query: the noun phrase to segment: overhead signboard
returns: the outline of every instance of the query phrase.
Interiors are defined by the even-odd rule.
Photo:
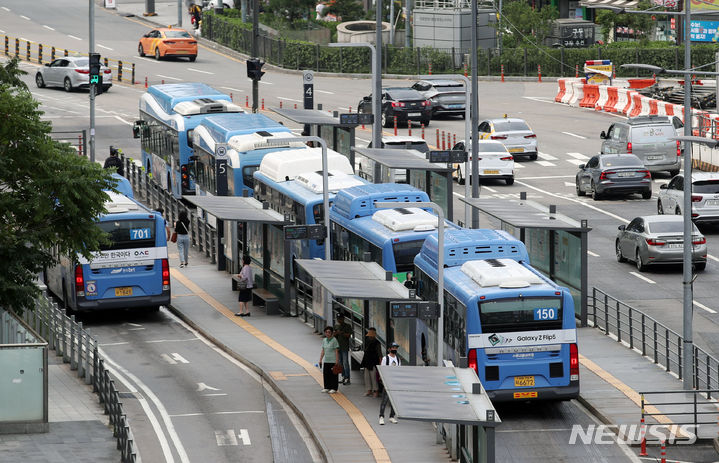
[[[339,121],[340,125],[354,126],[363,125],[369,125],[373,124],[374,120],[373,114],[369,113],[349,113],[345,114],[339,114]]]
[[[456,150],[443,150],[439,151],[429,151],[428,155],[428,159],[430,163],[463,163],[467,162],[468,156],[466,151]]]
[[[409,318],[432,319],[439,319],[439,305],[437,302],[425,301],[390,301],[391,318]]]
[[[320,240],[326,238],[326,229],[324,225],[319,224],[315,225],[292,225],[284,227],[285,240],[305,240],[309,239]]]

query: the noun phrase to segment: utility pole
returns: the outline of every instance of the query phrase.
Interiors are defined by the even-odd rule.
[[[472,198],[479,198],[479,179],[478,172],[479,168],[478,149],[478,112],[479,108],[478,87],[477,26],[478,7],[477,0],[471,0],[471,12],[472,20],[471,31],[472,35],[471,50],[471,66],[472,70],[471,83],[471,162],[472,170],[471,174],[472,190]],[[471,228],[475,229],[479,228],[479,213],[477,208],[472,208],[472,213]]]
[[[405,48],[410,48],[410,37],[411,15],[410,11],[411,5],[410,0],[405,0]]]
[[[182,17],[182,0],[177,0],[177,18],[178,16],[177,23],[178,27],[182,27],[182,22],[183,24]]]
[[[253,33],[252,38],[252,58],[257,59],[259,54],[259,0],[253,0],[252,12],[253,18],[252,29]],[[258,95],[259,79],[253,79],[252,84],[252,112],[257,114],[259,97]]]
[[[692,239],[693,223],[691,219],[692,205],[692,143],[685,143],[684,158],[684,171],[683,214],[684,218],[683,223],[684,239],[683,256],[683,385],[685,390],[693,390],[694,370],[693,321],[693,290]],[[692,136],[691,81],[691,22],[690,7],[691,1],[685,1],[684,34],[684,69],[689,72],[684,73],[684,137]]]
[[[382,124],[381,120],[382,108],[382,39],[382,11],[383,7],[382,0],[375,0],[376,14],[376,34],[375,47],[376,51],[375,55],[374,72],[375,73],[373,95],[373,108],[374,118],[372,147],[376,148],[382,148]],[[375,163],[376,166],[375,171],[376,174],[379,167],[379,163]],[[375,175],[376,182],[380,175]]]
[[[90,161],[94,163],[95,161],[95,87],[96,86],[90,85],[89,97],[90,101],[90,138],[89,142],[90,150]],[[95,52],[94,35],[94,0],[89,0],[89,54],[93,54]]]

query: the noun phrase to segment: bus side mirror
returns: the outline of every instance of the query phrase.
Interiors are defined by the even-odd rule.
[[[606,139],[607,137],[605,131],[602,131],[600,134],[600,139]]]
[[[145,121],[139,120],[134,122],[132,130],[133,134],[133,138],[138,139],[136,138],[141,138],[141,134],[142,128],[146,125]]]

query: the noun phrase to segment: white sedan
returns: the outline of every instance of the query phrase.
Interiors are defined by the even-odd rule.
[[[507,185],[512,185],[514,182],[514,158],[502,142],[490,140],[479,140],[478,147],[479,167],[478,174],[480,179],[489,179],[493,178],[505,180]],[[466,178],[471,176],[471,143],[466,148],[470,162],[469,172],[465,174],[465,164],[462,163],[457,165],[457,169],[454,174],[460,184],[464,184]],[[465,144],[463,139],[451,149],[465,151]]]
[[[74,57],[69,56],[58,58],[38,69],[35,78],[36,84],[39,88],[55,86],[62,87],[68,92],[72,91],[77,88],[89,88],[89,58],[80,56]],[[107,91],[112,85],[112,70],[101,64],[100,71],[102,74],[103,84],[103,91]]]

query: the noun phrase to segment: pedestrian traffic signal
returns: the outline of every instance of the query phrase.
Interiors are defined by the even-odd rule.
[[[95,93],[99,95],[102,91],[102,80],[100,58],[100,53],[90,53],[89,58],[89,84],[95,87]]]
[[[262,79],[260,78],[266,73],[260,70],[265,63],[265,62],[259,59],[255,58],[247,59],[247,74],[248,78],[258,81]]]

